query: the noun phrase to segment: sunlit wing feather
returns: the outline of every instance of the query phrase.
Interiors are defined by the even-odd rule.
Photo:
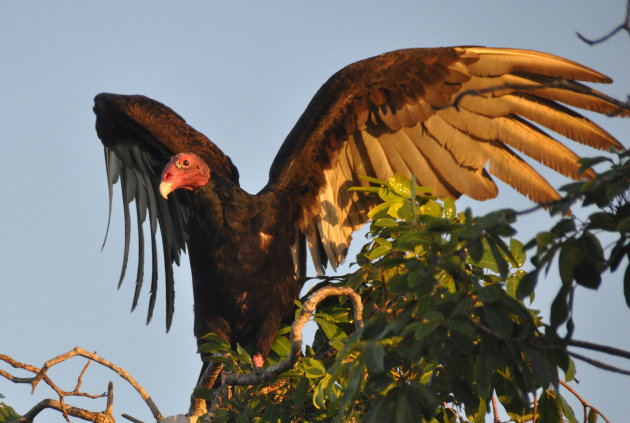
[[[270,170],[270,181],[263,191],[275,190],[295,199],[294,215],[309,244],[316,267],[320,270],[324,261],[314,250],[321,243],[333,268],[343,261],[353,232],[367,220],[367,213],[374,200],[359,192],[346,192],[349,186],[366,184],[357,175],[366,175],[384,179],[396,173],[415,174],[418,183],[432,188],[434,194],[456,198],[463,194],[482,201],[497,196],[497,188],[490,175],[496,176],[532,200],[542,202],[558,198],[557,191],[518,154],[524,154],[573,179],[593,177],[591,170],[578,174],[577,154],[537,126],[541,126],[580,143],[601,149],[624,148],[611,135],[567,106],[608,114],[630,115],[610,98],[575,81],[607,83],[611,80],[600,73],[568,60],[547,54],[522,50],[466,47],[460,48],[399,50],[352,64],[334,75],[317,93],[283,144]]]

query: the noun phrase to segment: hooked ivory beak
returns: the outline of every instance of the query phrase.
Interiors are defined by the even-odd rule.
[[[162,196],[167,200],[168,196],[172,191],[172,185],[170,182],[162,181],[159,186],[159,191]]]

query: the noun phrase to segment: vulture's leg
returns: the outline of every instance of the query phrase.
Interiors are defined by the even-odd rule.
[[[258,332],[258,338],[252,359],[255,370],[262,368],[265,358],[268,356],[281,324],[282,319],[280,315],[276,313],[266,315],[262,322]]]

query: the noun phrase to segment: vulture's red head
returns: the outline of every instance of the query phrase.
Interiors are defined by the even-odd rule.
[[[189,153],[181,153],[172,157],[164,169],[161,178],[161,182],[159,188],[161,195],[165,198],[173,191],[179,188],[193,190],[206,184],[210,177],[210,171],[205,161],[195,154]]]

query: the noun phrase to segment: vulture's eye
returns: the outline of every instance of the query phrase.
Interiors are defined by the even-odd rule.
[[[181,163],[184,168],[185,168],[189,167],[190,164],[188,160],[186,159],[184,159]]]

